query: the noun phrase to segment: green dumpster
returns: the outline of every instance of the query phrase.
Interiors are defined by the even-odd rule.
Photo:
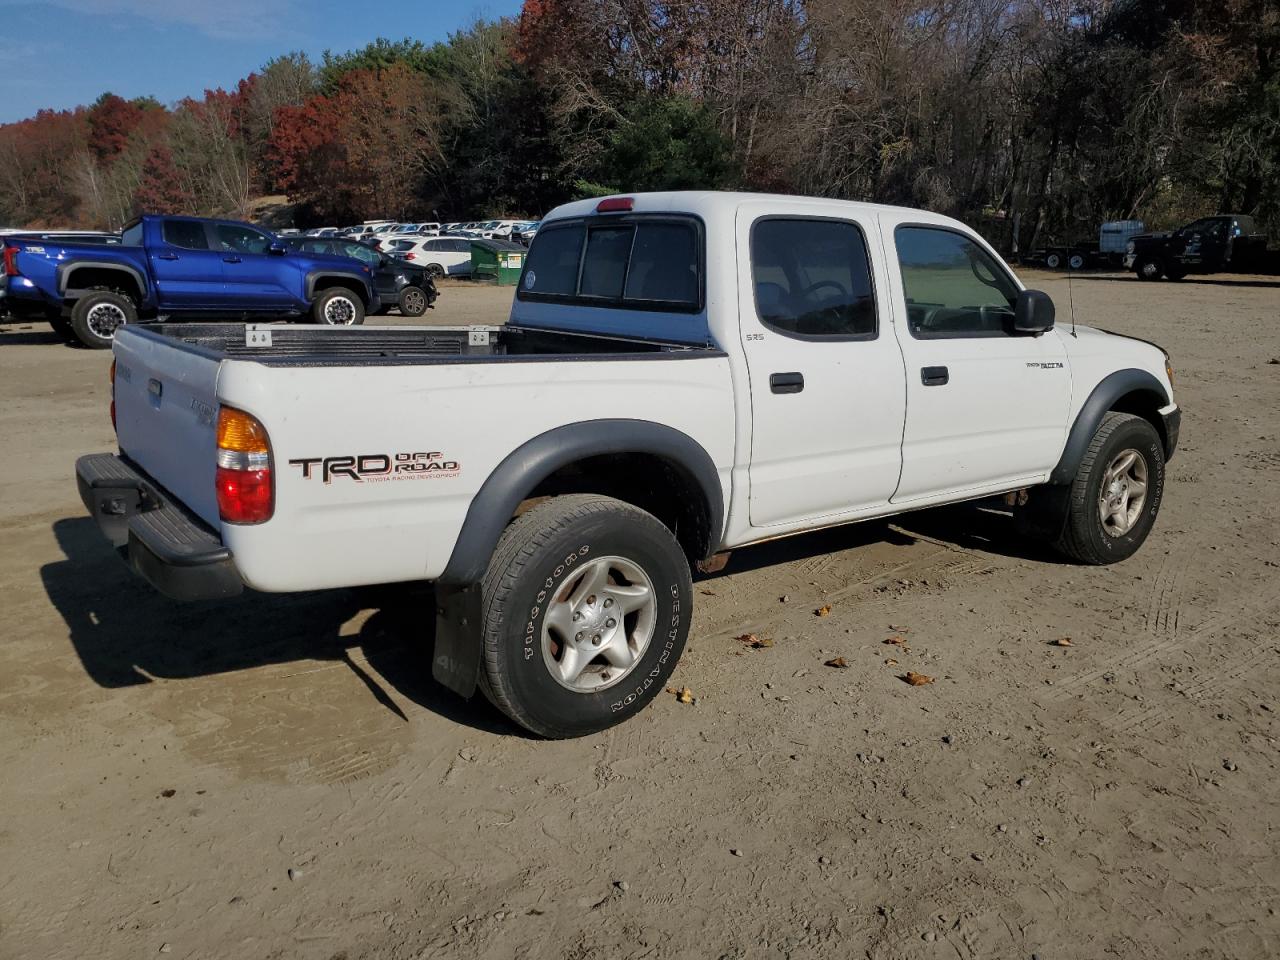
[[[496,281],[500,285],[517,285],[527,251],[522,245],[500,240],[472,239],[471,244],[472,279]]]

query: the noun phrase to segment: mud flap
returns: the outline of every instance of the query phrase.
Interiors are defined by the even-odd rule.
[[[436,583],[435,594],[437,612],[432,672],[434,679],[451,690],[468,699],[474,695],[477,686],[482,652],[481,633],[481,591],[479,585],[453,586]]]
[[[1014,515],[1019,535],[1052,543],[1058,541],[1064,533],[1070,506],[1071,487],[1067,485],[1043,485],[1027,490],[1026,502],[1014,507]]]

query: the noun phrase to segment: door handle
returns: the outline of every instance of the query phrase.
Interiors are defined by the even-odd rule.
[[[804,379],[802,373],[798,372],[772,373],[770,379],[770,387],[772,392],[776,394],[800,393],[804,387]]]
[[[156,255],[156,258],[162,260],[175,261],[181,258],[177,254],[164,253]]]
[[[949,381],[949,372],[947,366],[934,366],[921,368],[921,380],[923,385],[928,386],[933,386],[946,385]]]
[[[230,263],[238,263],[242,262],[242,258],[235,256],[223,256],[223,262]]]

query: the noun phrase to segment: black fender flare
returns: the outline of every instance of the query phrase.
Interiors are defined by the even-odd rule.
[[[352,272],[339,270],[317,269],[307,273],[305,280],[305,297],[309,304],[315,300],[315,288],[317,281],[321,278],[336,277],[353,280],[359,283],[364,292],[364,304],[367,308],[373,301],[373,287],[371,279]]]
[[[55,278],[58,294],[63,297],[68,289],[68,278],[77,270],[84,268],[100,269],[117,271],[130,276],[136,284],[139,291],[140,299],[145,302],[148,298],[149,288],[142,274],[132,266],[115,262],[103,261],[75,260],[57,265]]]
[[[1156,408],[1167,406],[1171,401],[1163,385],[1150,373],[1141,369],[1127,368],[1112,373],[1103,379],[1092,391],[1082,406],[1069,432],[1064,450],[1058,463],[1050,474],[1048,482],[1059,486],[1072,482],[1086,451],[1104,416],[1121,397],[1135,392],[1152,394]],[[1168,455],[1168,438],[1162,437]]]
[[[520,503],[544,480],[558,469],[581,459],[608,454],[653,454],[685,471],[701,490],[707,506],[710,525],[708,556],[716,551],[723,535],[724,515],[723,494],[715,464],[705,449],[688,435],[669,426],[650,421],[623,419],[602,419],[563,425],[535,436],[507,455],[488,477],[471,502],[448,563],[436,582],[448,585],[476,584],[483,576],[497,542]]]

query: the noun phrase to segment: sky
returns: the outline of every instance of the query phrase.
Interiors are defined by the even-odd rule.
[[[0,98],[0,124],[26,118],[45,108],[59,110],[92,103],[105,90],[127,98],[150,95],[166,104],[218,87],[229,88],[272,57],[300,49],[317,63],[326,49],[336,53],[358,48],[381,36],[395,41],[406,37],[432,43],[482,17],[490,19],[518,13],[521,0],[47,0],[0,0],[0,74],[4,91]]]

